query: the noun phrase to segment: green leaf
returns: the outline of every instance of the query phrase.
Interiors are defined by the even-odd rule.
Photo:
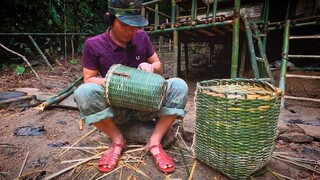
[[[61,47],[57,47],[57,51],[60,52],[61,52],[62,48],[61,50]]]
[[[71,62],[70,63],[74,65],[78,64],[78,63],[77,59],[73,59],[69,61]]]
[[[22,75],[25,71],[26,70],[24,66],[17,66],[16,68],[16,72],[18,75]]]
[[[52,25],[52,23],[53,23],[51,19],[48,20],[48,25]]]

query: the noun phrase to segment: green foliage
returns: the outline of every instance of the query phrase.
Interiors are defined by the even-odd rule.
[[[26,70],[24,66],[17,65],[19,66],[16,67],[16,71],[17,75],[22,75],[25,71]]]
[[[0,23],[0,32],[17,33],[89,33],[93,35],[105,32],[106,26],[103,20],[104,15],[107,10],[107,1],[93,0],[70,1],[54,0],[47,1],[39,0],[27,1],[29,0],[2,0],[0,8],[0,16],[1,14]],[[6,42],[6,46],[20,53],[24,53],[24,55],[31,55],[31,51],[37,53],[27,36],[0,36],[0,42]],[[50,49],[50,53],[62,53],[61,49],[64,45],[64,36],[33,36],[35,39],[40,49]],[[79,53],[82,51],[83,43],[88,36],[83,37],[81,36],[74,36],[73,39],[77,39],[75,46]],[[71,49],[70,44],[71,36],[67,36],[68,49]]]
[[[74,65],[78,64],[78,63],[77,59],[73,59],[69,61],[71,62],[70,63]]]

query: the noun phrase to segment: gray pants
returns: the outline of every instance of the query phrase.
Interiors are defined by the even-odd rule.
[[[124,108],[110,107],[107,103],[105,97],[105,91],[104,87],[94,83],[86,83],[81,85],[75,90],[74,94],[76,103],[83,119],[87,125],[95,123],[108,118],[113,118],[113,121],[117,124],[123,124],[128,122],[131,120],[149,121],[161,116],[168,115],[176,115],[179,117],[184,117],[186,113],[184,109],[187,101],[188,87],[185,81],[179,78],[172,78],[167,80],[167,89],[165,95],[165,101],[162,106],[158,112],[142,113],[138,111]]]

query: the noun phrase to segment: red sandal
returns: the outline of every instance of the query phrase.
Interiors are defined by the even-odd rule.
[[[118,162],[119,158],[121,154],[115,153],[115,149],[116,147],[125,148],[125,145],[121,144],[119,144],[113,143],[110,149],[105,152],[101,157],[98,164],[98,168],[101,172],[106,173],[111,172],[116,166]],[[108,167],[109,166],[111,167]]]
[[[155,164],[158,169],[162,172],[167,174],[168,173],[172,173],[175,169],[175,164],[173,160],[163,149],[161,144],[157,144],[159,145],[154,145],[147,148],[147,152],[151,154],[151,155],[153,154],[149,151],[154,148],[158,148],[160,153],[153,155],[154,161]],[[171,167],[163,168],[166,165],[172,165]]]

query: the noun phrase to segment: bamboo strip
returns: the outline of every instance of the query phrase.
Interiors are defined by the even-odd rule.
[[[131,178],[134,174],[136,171],[136,170],[140,164],[140,162],[136,164],[134,168],[135,168],[134,171],[127,179],[131,179]],[[143,156],[144,158],[145,153],[144,153],[141,155],[139,160],[142,160]],[[143,152],[142,150],[141,152]]]
[[[29,151],[28,151],[23,163],[23,164],[18,175],[18,179],[17,177],[18,180],[21,175],[25,166],[27,159],[29,155]]]
[[[121,168],[120,166],[116,168],[115,169],[108,173],[104,174],[96,179],[97,180],[99,180],[111,174]]]
[[[320,76],[312,76],[302,75],[292,74],[288,74],[285,76],[295,78],[310,79],[320,79]]]
[[[110,147],[108,146],[99,146],[97,147],[60,147],[63,149],[68,149],[83,150],[102,150],[107,149]]]
[[[313,171],[317,173],[320,173],[320,169],[319,168],[311,167],[312,166],[302,164],[294,161],[295,160],[290,160],[290,158],[286,158],[286,159],[278,157],[273,155],[272,157],[276,159],[281,160],[285,162],[288,162],[293,164],[307,169]]]
[[[81,170],[75,175],[76,176],[72,178],[72,180],[76,180],[77,178],[84,170],[88,165],[88,164],[89,163],[85,164],[83,168],[81,168]]]
[[[95,155],[91,157],[84,159],[84,160],[73,165],[59,171],[45,178],[45,180],[49,180],[55,178],[55,177],[60,175],[80,165],[87,162],[100,156],[105,152],[101,152],[101,153]]]
[[[191,172],[189,177],[188,180],[192,180],[194,178],[192,178],[197,164],[197,160],[195,160],[193,164]]]
[[[286,179],[291,180],[296,180],[292,178],[278,173],[274,171],[272,171],[268,169],[277,179],[280,179],[279,176]]]
[[[95,173],[89,180],[93,180],[95,176],[99,174],[100,172],[99,171]]]
[[[133,166],[125,162],[123,163],[125,163],[124,166],[126,166],[130,169],[134,170],[134,172],[137,172],[142,175],[148,179],[152,179],[148,176],[142,171],[138,168],[137,167],[133,167]]]
[[[59,157],[61,156],[69,150],[70,150],[70,148],[74,146],[79,142],[86,137],[90,135],[97,130],[96,129],[95,127],[94,129],[89,132],[83,136],[73,144],[67,149],[64,151],[63,151],[56,156]]]
[[[304,101],[319,102],[320,102],[320,99],[316,99],[310,98],[300,97],[288,96],[284,96],[285,99],[299,100]]]

